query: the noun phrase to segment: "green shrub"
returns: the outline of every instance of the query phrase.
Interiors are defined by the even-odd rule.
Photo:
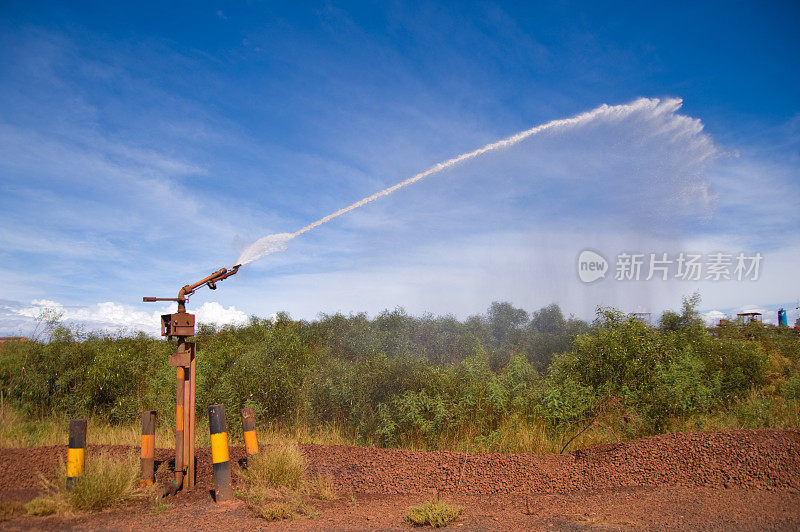
[[[335,426],[351,443],[419,448],[516,450],[524,439],[526,449],[558,449],[565,434],[574,434],[588,423],[598,423],[577,444],[657,433],[693,419],[740,419],[750,427],[789,423],[799,395],[800,340],[792,330],[754,324],[706,329],[697,316],[698,295],[685,299],[682,310],[665,314],[657,328],[615,310],[599,308],[594,324],[565,318],[556,304],[529,313],[508,303],[494,303],[486,313],[460,321],[452,317],[411,316],[401,309],[386,311],[371,319],[364,314],[323,316],[311,322],[293,321],[283,313],[276,322],[252,317],[246,325],[223,327],[197,325],[198,355],[197,404],[224,404],[230,412],[249,405],[279,433],[309,433]],[[7,408],[0,439],[8,444],[62,443],[60,428],[69,418],[86,417],[101,425],[135,427],[139,411],[174,402],[175,370],[167,364],[176,343],[140,334],[112,334],[81,331],[47,319],[47,341],[9,342],[0,345],[0,391]],[[620,419],[594,420],[605,397],[619,402]],[[174,424],[174,408],[159,413],[159,426]],[[239,416],[229,417],[229,433],[238,434]],[[761,394],[764,409],[756,406],[750,398],[753,389]],[[18,422],[8,423],[9,412],[20,413]]]
[[[800,400],[800,373],[797,373],[788,379],[782,388],[782,393],[784,397],[788,400]]]
[[[755,391],[746,399],[737,404],[734,410],[739,424],[743,428],[753,428],[772,427],[776,426],[775,407],[775,398]]]
[[[686,348],[683,353],[658,368],[650,400],[651,405],[650,414],[659,426],[672,416],[687,417],[697,413],[706,411],[713,403],[714,396],[717,391],[717,383],[706,376],[704,362],[692,353],[690,349]]]
[[[755,341],[721,339],[710,342],[710,347],[705,354],[705,362],[710,378],[718,380],[720,397],[723,402],[729,403],[748,394],[752,387],[762,385],[768,357],[764,347]]]

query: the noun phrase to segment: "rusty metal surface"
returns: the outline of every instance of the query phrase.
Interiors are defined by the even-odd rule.
[[[142,297],[144,302],[177,301],[177,313],[161,315],[161,335],[169,338],[177,337],[178,341],[177,351],[169,356],[169,365],[176,368],[175,482],[164,489],[164,495],[174,494],[178,489],[193,490],[195,483],[195,391],[196,345],[185,340],[195,334],[195,315],[186,312],[186,301],[197,289],[205,285],[214,291],[217,283],[237,273],[241,265],[235,265],[230,268],[222,268],[197,282],[183,286],[179,291],[177,298]]]
[[[179,312],[184,312],[183,304],[196,290],[204,285],[208,286],[212,290],[216,289],[216,283],[225,279],[237,273],[241,265],[235,265],[230,268],[222,268],[199,281],[192,284],[187,284],[180,289],[177,298],[161,298],[148,296],[143,298],[143,302],[172,301],[177,301],[179,304]]]
[[[184,419],[185,397],[184,392],[185,368],[179,365],[176,369],[176,427],[175,440],[176,444],[175,471],[175,483],[181,486],[183,482],[184,464],[183,460],[184,456]]]
[[[189,375],[190,379],[188,403],[189,419],[188,448],[187,481],[187,490],[192,491],[195,486],[195,418],[196,409],[195,406],[195,384],[196,362],[196,345],[190,344],[191,358],[189,370]]]
[[[169,357],[169,366],[174,367],[188,367],[191,361],[191,357],[189,352],[178,352],[172,353]]]
[[[240,411],[242,422],[242,428],[246,431],[255,430],[255,413],[253,407],[243,407]]]
[[[141,472],[140,477],[140,482],[144,485],[152,485],[154,481],[154,463],[155,437],[156,411],[142,411],[142,426],[141,433],[142,435],[140,459]]]
[[[203,279],[193,284],[185,285],[179,292],[178,299],[182,298],[186,299],[194,293],[196,289],[206,284],[210,289],[215,290],[216,288],[216,283],[225,279],[236,273],[241,265],[235,265],[229,269],[227,268],[222,268]]]
[[[169,337],[174,336],[182,336],[186,337],[190,336],[194,336],[195,330],[195,315],[184,312],[169,314],[165,314],[161,316],[161,335]]]

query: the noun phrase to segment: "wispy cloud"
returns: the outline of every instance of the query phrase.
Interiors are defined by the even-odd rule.
[[[686,84],[641,83],[657,54],[609,42],[567,21],[565,41],[555,43],[547,31],[531,32],[527,21],[499,7],[393,6],[381,11],[382,28],[371,27],[363,13],[327,6],[302,20],[290,12],[244,19],[238,11],[206,11],[210,45],[142,28],[94,31],[80,24],[14,25],[0,39],[0,175],[3,193],[0,197],[0,297],[17,301],[51,299],[91,321],[152,325],[154,313],[139,303],[142,295],[173,295],[180,286],[234,260],[241,244],[269,233],[291,231],[450,157],[548,120],[574,115],[602,103],[617,104]],[[598,303],[656,311],[680,305],[680,297],[698,288],[686,283],[581,286],[572,270],[577,252],[588,247],[612,254],[620,250],[763,251],[766,271],[757,285],[700,285],[708,309],[731,309],[748,303],[768,307],[787,300],[800,247],[795,229],[799,215],[792,201],[797,195],[796,118],[780,133],[725,132],[718,119],[710,132],[700,119],[713,112],[689,97],[684,111],[675,98],[663,97],[658,108],[571,131],[556,132],[445,172],[295,239],[286,253],[254,265],[226,282],[223,303],[261,316],[285,308],[300,317],[313,317],[317,311],[379,310],[400,304],[411,310],[466,315],[484,310],[492,299],[509,299],[530,309],[557,300],[569,311],[589,318]],[[213,303],[198,293],[192,307]],[[9,321],[26,318],[18,312],[6,314]]]

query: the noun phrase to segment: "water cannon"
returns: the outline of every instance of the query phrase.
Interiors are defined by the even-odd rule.
[[[223,267],[197,282],[183,286],[179,291],[176,298],[143,297],[143,302],[174,301],[178,303],[177,313],[161,315],[161,335],[170,339],[177,337],[177,350],[169,356],[169,365],[176,368],[176,432],[175,482],[165,489],[164,494],[173,494],[179,489],[193,490],[195,485],[195,394],[196,344],[186,339],[195,335],[195,315],[186,312],[186,302],[195,291],[205,285],[212,290],[217,289],[217,283],[237,273],[242,264],[237,264],[230,267]]]
[[[229,267],[224,267],[201,280],[195,283],[183,286],[179,291],[177,298],[169,298],[143,297],[143,302],[170,301],[178,301],[179,307],[187,301],[190,296],[194,294],[196,290],[204,285],[208,286],[212,291],[217,289],[216,283],[225,279],[235,274],[241,266],[240,264]]]

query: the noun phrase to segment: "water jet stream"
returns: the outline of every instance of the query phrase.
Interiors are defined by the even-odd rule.
[[[568,118],[554,120],[517,133],[509,137],[455,157],[440,163],[403,181],[334,212],[292,233],[280,233],[265,236],[245,248],[240,255],[237,264],[246,264],[269,254],[285,250],[290,240],[331,220],[374,201],[431,175],[488,152],[512,146],[527,138],[545,131],[579,127],[600,119],[619,120],[637,112],[648,111],[658,113],[675,112],[682,104],[682,100],[677,98],[662,100],[654,98],[640,98],[628,104],[612,106],[604,104],[590,111]]]

